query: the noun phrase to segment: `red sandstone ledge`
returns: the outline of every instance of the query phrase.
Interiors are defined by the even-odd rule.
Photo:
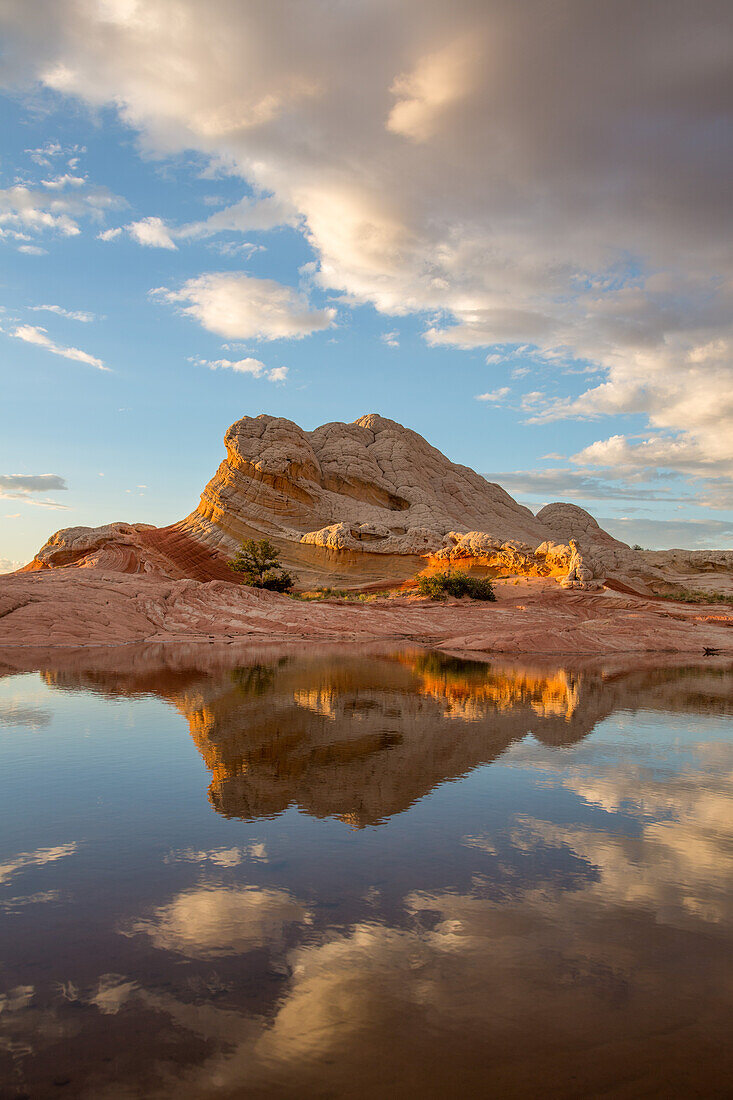
[[[728,604],[702,608],[607,590],[599,592],[564,591],[554,581],[538,579],[496,584],[498,602],[488,605],[468,600],[433,603],[406,597],[378,598],[365,603],[333,601],[310,603],[221,580],[168,579],[154,574],[128,574],[92,568],[70,567],[6,575],[0,578],[0,646],[50,646],[127,644],[136,642],[309,640],[361,642],[390,641],[436,646],[457,653],[490,653],[512,655],[703,654],[706,649],[733,655],[733,607]]]

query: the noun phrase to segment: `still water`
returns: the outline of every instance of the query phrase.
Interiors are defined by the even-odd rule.
[[[730,1096],[732,1087],[733,669],[718,662],[665,669],[521,667],[465,661],[426,651],[367,652],[315,649],[308,654],[172,646],[0,655],[0,1095],[4,1098],[412,1097]]]

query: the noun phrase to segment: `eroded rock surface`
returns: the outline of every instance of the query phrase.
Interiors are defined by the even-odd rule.
[[[116,523],[97,528],[72,528],[55,533],[26,568],[32,570],[74,566],[203,581],[238,581],[227,566],[243,537],[270,538],[285,566],[294,572],[302,589],[327,584],[347,588],[401,584],[425,569],[443,569],[452,564],[494,576],[555,577],[565,588],[599,588],[609,580],[645,595],[695,591],[733,594],[733,551],[636,551],[614,538],[583,508],[562,502],[547,505],[535,516],[497,485],[464,466],[453,463],[418,434],[389,419],[371,413],[351,423],[329,423],[309,432],[288,420],[265,415],[240,419],[225,432],[226,458],[204,490],[198,507],[183,521],[161,530],[145,524]]]
[[[469,468],[453,463],[416,433],[391,420],[370,413],[350,424],[330,423],[307,433],[291,421],[265,415],[238,420],[225,434],[227,457],[203,492],[200,505],[184,523],[194,536],[228,552],[251,530],[329,549],[390,554],[422,555],[439,551],[449,530],[482,531],[499,540],[516,539],[531,549],[550,534],[528,509],[520,505],[498,485],[489,482]]]
[[[733,614],[730,607],[706,608],[686,607],[605,592],[563,592],[552,579],[497,583],[497,603],[484,604],[469,600],[434,603],[407,598],[381,599],[366,603],[310,603],[224,581],[173,580],[151,573],[134,575],[91,568],[66,567],[33,573],[19,572],[5,577],[0,584],[0,646],[117,644],[141,641],[183,641],[291,639],[360,641],[401,640],[434,645],[456,652],[597,654],[608,653],[681,652],[701,654],[706,647],[733,652]]]

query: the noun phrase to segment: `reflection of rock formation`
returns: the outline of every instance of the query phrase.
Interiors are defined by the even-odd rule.
[[[436,786],[491,761],[528,733],[550,746],[567,745],[585,737],[601,719],[620,709],[648,708],[682,712],[724,712],[732,707],[730,669],[713,666],[604,672],[489,665],[419,650],[403,650],[388,654],[350,654],[331,650],[308,658],[262,654],[257,662],[232,668],[237,658],[219,650],[209,669],[192,659],[179,668],[166,665],[171,649],[128,650],[129,672],[114,672],[80,654],[76,659],[88,665],[44,671],[46,682],[60,688],[94,690],[114,695],[156,694],[173,704],[186,718],[192,736],[211,774],[210,801],[224,815],[248,818],[276,815],[292,804],[315,816],[337,816],[357,826],[373,824],[405,809]]]
[[[636,705],[645,688],[665,706],[697,705],[711,677],[703,671],[682,687],[675,678],[648,674],[633,684],[609,684],[601,679],[561,671],[504,670],[430,654],[407,654],[392,660],[384,658],[349,660],[322,665],[288,664],[268,671],[272,678],[265,687],[251,669],[244,670],[245,682],[207,699],[178,701],[213,778],[210,793],[212,804],[225,815],[252,818],[279,813],[292,804],[316,816],[336,815],[360,827],[401,811],[442,782],[491,761],[529,732],[549,745],[570,744],[587,735],[597,722],[620,706]]]

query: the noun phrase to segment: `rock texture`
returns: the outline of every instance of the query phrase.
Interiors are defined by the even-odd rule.
[[[141,641],[310,639],[356,641],[402,640],[438,646],[457,652],[486,652],[516,654],[701,653],[706,647],[733,652],[733,611],[730,606],[704,610],[608,592],[564,592],[551,580],[529,580],[522,584],[497,582],[497,604],[454,601],[437,604],[409,598],[378,599],[367,603],[311,603],[222,581],[173,580],[150,573],[135,574],[69,567],[31,573],[21,572],[6,576],[0,585],[0,646],[117,644]]]
[[[537,514],[536,519],[548,529],[556,542],[568,544],[572,540],[581,545],[611,548],[619,550],[629,550],[628,545],[618,540],[601,528],[595,519],[585,509],[573,504],[561,502],[546,505]]]
[[[179,523],[160,530],[145,524],[116,523],[97,528],[73,528],[55,533],[25,570],[33,571],[71,566],[203,581],[238,581],[227,566],[243,537],[270,538],[285,565],[295,573],[300,589],[324,585],[353,588],[402,584],[423,570],[445,569],[448,563],[493,576],[555,577],[567,589],[600,587],[608,581],[647,596],[693,590],[733,593],[733,551],[634,551],[604,531],[587,511],[569,503],[548,504],[535,516],[502,489],[466,467],[453,463],[416,433],[373,413],[348,424],[331,422],[308,433],[289,420],[266,415],[238,420],[225,434],[226,458],[206,487],[196,510]]]
[[[227,457],[203,492],[199,506],[182,526],[195,538],[229,555],[243,538],[254,531],[292,543],[334,551],[417,557],[441,550],[449,531],[480,531],[490,534],[498,543],[513,539],[530,550],[550,534],[528,509],[520,505],[499,486],[489,482],[469,468],[451,462],[421,436],[391,420],[371,413],[350,424],[330,423],[308,433],[290,421],[265,415],[236,421],[225,434]]]

